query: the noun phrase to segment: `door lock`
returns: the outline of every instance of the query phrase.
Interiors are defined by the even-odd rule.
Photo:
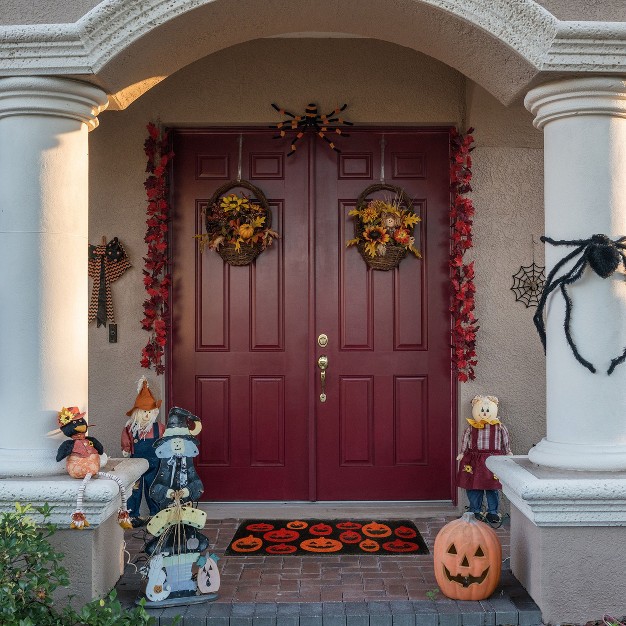
[[[318,366],[320,370],[321,388],[321,393],[319,397],[322,403],[326,402],[327,397],[325,392],[326,376],[326,370],[328,366],[328,355],[321,355],[317,361]]]
[[[327,346],[328,344],[328,337],[326,334],[322,333],[318,337],[317,341],[319,346],[323,348]]]

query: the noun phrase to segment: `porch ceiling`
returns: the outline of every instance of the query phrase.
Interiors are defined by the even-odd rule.
[[[533,0],[393,0],[288,0],[168,0],[104,0],[75,23],[0,27],[0,76],[44,74],[74,76],[101,86],[110,95],[112,108],[124,108],[170,74],[211,53],[250,40],[293,33],[342,33],[387,41],[422,52],[448,64],[488,90],[503,103],[509,103],[544,76],[576,72],[618,73],[626,70],[626,22],[561,22]]]

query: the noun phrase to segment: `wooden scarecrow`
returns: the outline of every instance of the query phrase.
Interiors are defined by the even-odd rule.
[[[93,284],[88,316],[88,322],[97,321],[97,326],[106,325],[107,318],[110,323],[115,323],[111,290],[111,284],[119,279],[131,265],[122,243],[116,237],[107,243],[105,238],[100,246],[89,245],[89,253],[88,274],[93,280]]]
[[[486,495],[487,505],[486,520],[491,523],[500,523],[500,518],[498,512],[500,483],[497,477],[486,465],[486,460],[489,456],[511,454],[509,434],[507,429],[498,418],[498,398],[493,396],[475,396],[472,401],[472,418],[467,419],[468,425],[463,434],[461,451],[457,458],[460,462],[457,477],[457,486],[466,489],[469,502],[469,509],[477,518],[482,519],[483,499]]]
[[[163,424],[156,421],[159,413],[162,400],[156,400],[149,388],[146,377],[142,376],[138,382],[137,395],[133,407],[125,414],[130,418],[126,423],[121,435],[122,456],[134,458],[145,458],[149,464],[148,470],[135,483],[128,504],[132,527],[144,526],[145,522],[140,516],[141,500],[144,495],[151,516],[156,514],[159,510],[159,505],[151,498],[149,490],[156,475],[159,463],[154,446],[155,442],[163,435],[165,428]]]
[[[157,475],[150,488],[151,497],[161,509],[148,523],[147,530],[155,537],[146,544],[145,551],[151,558],[144,572],[147,578],[146,590],[147,606],[174,606],[217,599],[220,580],[216,556],[205,554],[209,546],[209,540],[201,531],[206,521],[206,513],[193,506],[203,492],[203,486],[193,464],[193,458],[199,454],[197,434],[201,431],[200,419],[184,409],[173,407],[169,413],[166,428],[162,437],[153,444],[160,462]]]
[[[83,511],[83,495],[88,481],[94,476],[114,480],[119,486],[121,497],[121,507],[118,512],[118,522],[122,528],[132,528],[126,506],[126,497],[125,488],[120,478],[113,474],[105,472],[100,472],[101,457],[104,453],[102,444],[96,439],[87,435],[88,424],[85,418],[85,412],[81,413],[77,407],[62,408],[58,415],[59,430],[71,439],[62,443],[57,452],[56,460],[60,461],[65,458],[67,472],[72,478],[83,479],[78,491],[76,508],[71,517],[70,529],[83,529],[90,525]]]

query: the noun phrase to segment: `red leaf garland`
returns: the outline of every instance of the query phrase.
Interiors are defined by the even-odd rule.
[[[167,165],[174,155],[170,149],[168,133],[152,123],[147,124],[148,136],[144,144],[144,151],[147,157],[146,171],[148,176],[144,184],[148,201],[146,222],[147,228],[144,240],[148,246],[147,254],[144,258],[144,285],[148,296],[143,304],[144,316],[141,322],[142,328],[150,333],[150,339],[142,351],[141,366],[145,368],[154,368],[156,374],[163,374],[165,370],[163,362],[168,330],[168,305],[171,277],[168,271],[168,244],[167,239],[169,215],[169,186],[167,176]]]
[[[471,127],[464,136],[453,128],[450,133],[451,155],[450,177],[451,193],[450,221],[451,225],[451,246],[450,259],[451,281],[451,302],[450,309],[452,317],[452,367],[457,372],[458,380],[462,382],[475,379],[474,368],[477,364],[476,345],[476,335],[479,328],[474,313],[475,302],[474,263],[464,263],[463,257],[466,251],[472,247],[472,230],[474,210],[472,200],[464,195],[471,192],[472,164],[470,153],[473,149],[473,136]]]

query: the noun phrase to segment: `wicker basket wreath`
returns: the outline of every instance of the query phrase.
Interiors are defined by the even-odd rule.
[[[414,247],[415,239],[413,235],[415,225],[422,220],[413,211],[411,199],[401,187],[383,183],[369,185],[358,197],[355,209],[348,213],[354,220],[354,228],[355,238],[348,241],[347,246],[356,246],[367,265],[373,269],[387,271],[396,268],[409,251],[421,259],[421,253]],[[393,192],[393,198],[377,199],[368,199],[370,195],[381,191]]]
[[[194,235],[199,242],[201,251],[207,248],[213,249],[229,264],[235,266],[244,266],[249,264],[279,236],[271,228],[272,216],[268,201],[262,190],[246,180],[226,182],[218,188],[208,202],[204,210],[206,234]],[[241,188],[248,190],[252,195],[228,193]]]

